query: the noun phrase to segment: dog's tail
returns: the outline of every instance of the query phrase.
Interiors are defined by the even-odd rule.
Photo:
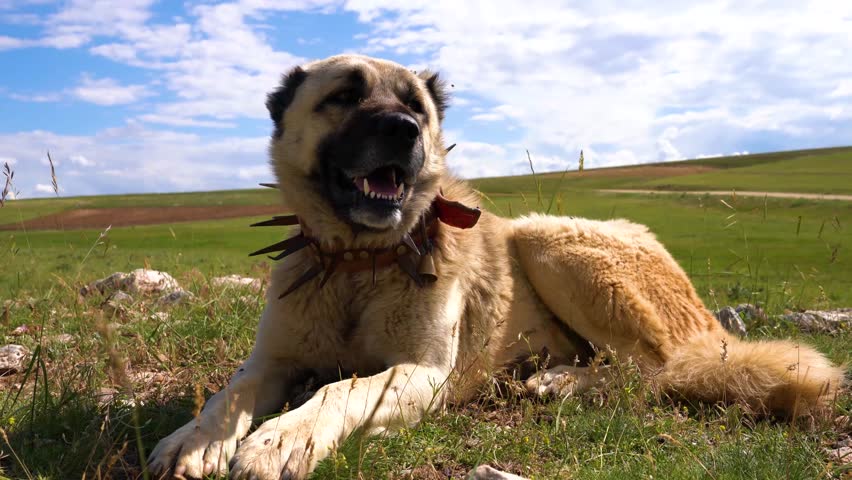
[[[737,402],[747,405],[754,411],[794,417],[825,411],[835,399],[843,379],[843,369],[834,365],[825,357],[810,346],[790,341],[744,341],[719,328],[698,334],[672,350],[658,378],[663,388],[689,399],[709,401]]]

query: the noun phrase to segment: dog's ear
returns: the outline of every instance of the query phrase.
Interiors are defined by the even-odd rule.
[[[420,72],[418,76],[423,79],[429,92],[433,102],[438,112],[439,118],[442,122],[445,111],[449,104],[450,96],[446,88],[446,84],[437,72],[427,71]]]
[[[308,75],[301,67],[297,66],[288,73],[283,76],[280,86],[275,90],[268,94],[266,104],[268,110],[275,127],[274,137],[280,137],[283,132],[283,115],[295,96],[296,91]]]

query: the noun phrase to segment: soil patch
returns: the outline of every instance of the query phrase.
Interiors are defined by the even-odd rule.
[[[30,230],[63,230],[86,229],[104,229],[108,226],[118,227],[212,220],[278,214],[286,211],[281,205],[249,205],[247,206],[143,207],[105,208],[89,209],[73,209],[36,218],[17,223],[0,225],[0,230],[19,230],[23,228]]]
[[[628,189],[604,189],[597,191],[607,193],[629,193],[678,195],[682,194],[699,195],[728,196],[736,195],[740,196],[749,197],[788,198],[796,198],[816,200],[827,200],[852,201],[852,195],[838,194],[830,194],[787,192],[740,191],[690,191],[668,190]]]
[[[657,166],[640,166],[618,167],[590,169],[581,172],[577,171],[568,172],[565,178],[578,177],[602,177],[606,178],[613,177],[669,177],[700,174],[718,170],[717,168],[703,165],[680,166],[666,165],[659,165]],[[541,175],[545,178],[552,177],[558,178],[562,176],[563,172],[551,172]]]

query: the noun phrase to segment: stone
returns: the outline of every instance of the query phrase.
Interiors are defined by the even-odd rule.
[[[84,296],[97,292],[104,294],[109,294],[116,291],[122,291],[131,293],[152,294],[174,291],[179,288],[178,282],[167,273],[154,270],[142,269],[136,269],[129,273],[117,272],[81,288],[80,294]]]
[[[468,478],[475,480],[529,480],[524,477],[501,471],[487,465],[480,465],[472,471]]]
[[[764,310],[759,306],[752,304],[743,303],[738,305],[734,307],[735,311],[739,314],[741,318],[745,318],[749,320],[765,320],[768,318]]]
[[[222,288],[232,287],[237,288],[246,288],[255,291],[260,291],[262,287],[262,283],[260,279],[232,274],[227,276],[211,278],[211,285]]]
[[[171,306],[185,303],[189,301],[194,297],[192,293],[181,289],[177,289],[168,294],[164,295],[157,300],[157,304],[164,306]]]
[[[730,332],[735,334],[741,337],[746,335],[747,332],[745,324],[735,308],[729,306],[721,309],[714,313],[716,317],[724,328]]]
[[[794,312],[782,315],[781,318],[795,324],[800,330],[810,333],[825,333],[834,334],[852,325],[852,308],[844,308],[835,310],[807,310],[803,312]]]
[[[18,373],[25,369],[25,362],[30,353],[30,351],[24,346],[13,344],[8,344],[0,348],[0,376],[3,376]]]

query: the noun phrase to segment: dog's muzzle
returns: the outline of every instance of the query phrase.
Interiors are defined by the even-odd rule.
[[[320,153],[324,183],[327,189],[329,199],[337,212],[349,222],[376,229],[390,228],[401,219],[401,209],[408,195],[415,184],[425,158],[420,125],[414,117],[408,113],[396,110],[359,111],[338,134],[331,135],[323,144]]]

